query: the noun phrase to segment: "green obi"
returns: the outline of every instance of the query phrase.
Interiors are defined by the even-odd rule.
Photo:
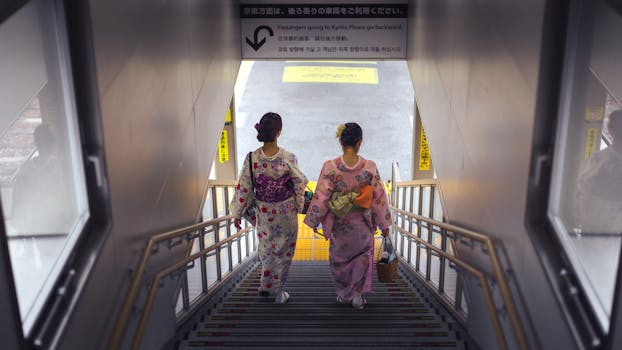
[[[341,219],[345,217],[354,207],[354,200],[359,194],[358,190],[346,193],[342,192],[333,192],[329,201],[329,210],[335,215]]]

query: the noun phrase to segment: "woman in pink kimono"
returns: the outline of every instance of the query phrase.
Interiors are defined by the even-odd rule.
[[[333,281],[337,296],[337,301],[341,303],[351,303],[355,309],[362,309],[365,303],[364,294],[370,292],[372,288],[374,234],[377,228],[381,228],[383,236],[388,235],[391,219],[386,192],[375,163],[358,155],[362,140],[362,130],[357,123],[349,123],[340,126],[337,133],[343,150],[343,155],[335,159],[326,161],[321,171],[314,196],[307,213],[304,222],[316,231],[321,224],[324,237],[330,240],[329,257]]]
[[[304,208],[304,195],[307,179],[298,167],[296,156],[277,145],[277,140],[280,135],[282,127],[281,117],[275,113],[266,113],[255,127],[258,132],[257,139],[265,144],[251,153],[250,165],[248,155],[244,163],[230,208],[231,214],[235,216],[234,226],[239,230],[242,215],[253,201],[256,207],[256,227],[259,244],[258,252],[262,267],[259,295],[264,296],[275,295],[275,303],[286,303],[290,295],[283,289],[294,254],[298,229],[297,215]],[[252,166],[252,173],[249,166]]]

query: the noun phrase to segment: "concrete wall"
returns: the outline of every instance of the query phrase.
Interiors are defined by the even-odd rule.
[[[147,238],[154,234],[193,223],[200,213],[202,197],[226,112],[230,102],[240,61],[238,1],[220,0],[152,1],[90,0],[98,84],[113,221],[112,231],[103,249],[60,345],[61,349],[104,349],[129,282],[129,269],[135,265]],[[150,325],[156,331],[146,334],[144,348],[157,348],[174,332],[174,283],[169,282],[162,291]],[[164,250],[156,256],[150,271],[173,257],[183,255],[183,248],[171,251]]]
[[[533,347],[573,349],[577,346],[547,279],[524,225],[534,126],[541,115],[538,110],[538,92],[542,58],[551,53],[541,49],[545,23],[545,2],[532,0],[410,0],[408,61],[414,85],[416,100],[427,135],[432,157],[444,197],[449,222],[488,234],[500,241],[508,256],[509,266],[514,272],[515,298],[522,307],[522,317]],[[479,297],[477,287],[468,290],[473,303],[469,309],[472,335],[486,347],[494,348],[494,336],[485,325],[488,317]],[[470,262],[487,270],[487,257],[478,250],[460,252]]]

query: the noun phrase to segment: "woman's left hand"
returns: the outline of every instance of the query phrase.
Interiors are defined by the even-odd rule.
[[[389,234],[389,228],[386,228],[382,230],[382,236],[385,237]]]

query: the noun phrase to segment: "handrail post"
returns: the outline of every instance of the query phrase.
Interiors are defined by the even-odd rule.
[[[207,266],[207,264],[205,258],[201,258],[200,261],[201,275],[201,279],[202,291],[205,292],[208,290]],[[199,236],[198,234],[199,244],[199,251],[203,250],[205,247],[205,230],[201,228]]]
[[[250,239],[251,239],[250,235],[248,235],[245,237],[246,247],[246,255],[247,257],[250,256],[251,253],[250,248],[251,244]]]
[[[410,186],[410,210],[412,211],[413,210],[415,191],[416,186]],[[413,220],[410,218],[408,218],[408,230],[409,232],[413,232]],[[411,244],[409,240],[408,253],[408,257],[407,259],[410,264],[411,262],[412,256],[411,258],[412,253],[411,248]],[[406,220],[406,216],[402,215],[402,221]]]
[[[417,185],[418,191],[418,206],[417,211],[419,215],[422,215],[423,197],[423,189],[421,185]],[[421,271],[421,249],[417,244],[416,246],[416,267],[417,271]],[[418,238],[421,238],[421,220],[417,220],[417,232],[416,234]]]
[[[426,278],[431,281],[432,259],[432,255],[428,249],[428,253],[426,256]],[[429,200],[428,207],[428,214],[430,218],[433,218],[433,190],[431,186],[430,187],[429,195],[428,202]],[[426,223],[427,229],[427,241],[433,246],[433,239],[434,233],[433,226],[430,222]]]
[[[228,261],[228,272],[231,272],[233,269],[233,257],[232,255],[233,251],[232,246],[232,242],[227,245]],[[227,221],[225,228],[226,238],[227,238],[231,237],[231,227],[229,223]]]
[[[440,263],[439,278],[438,284],[440,293],[444,293],[445,281],[446,266],[446,261],[445,257],[443,255],[439,256],[439,258]],[[445,229],[441,229],[441,250],[447,252],[447,233]]]
[[[456,286],[455,293],[456,293],[454,298],[455,302],[455,306],[454,307],[459,310],[463,310],[464,312],[464,309],[462,305],[462,297],[463,291],[462,280],[460,273],[460,269],[459,271],[456,267]]]
[[[183,308],[184,310],[188,310],[190,305],[189,290],[188,278],[187,271],[183,271],[185,272],[181,274],[182,282],[182,302]]]
[[[216,269],[217,281],[220,281],[222,277],[221,254],[220,245],[216,250],[215,255]],[[220,241],[219,233],[220,229],[220,225],[216,224],[214,227],[214,243],[219,243]]]

